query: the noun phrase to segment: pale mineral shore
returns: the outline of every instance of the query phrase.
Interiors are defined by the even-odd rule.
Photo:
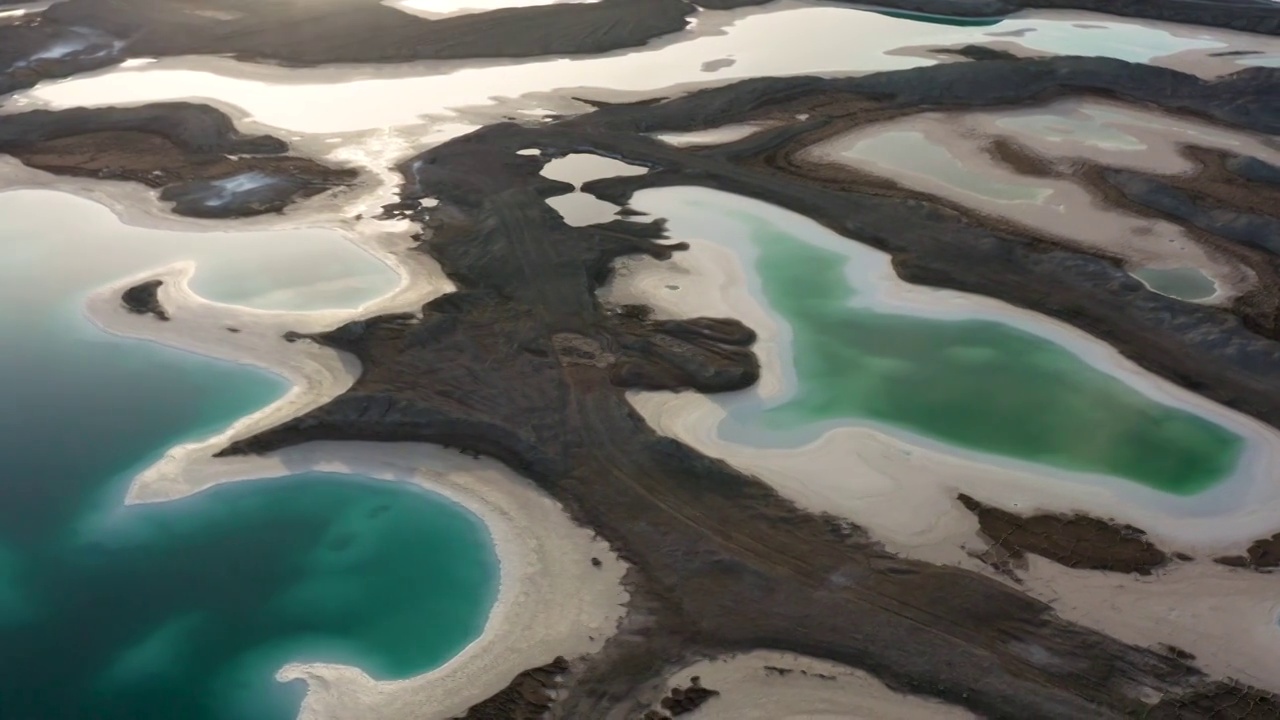
[[[731,231],[718,232],[716,241],[682,234],[673,222],[672,239],[691,241],[692,248],[667,261],[628,260],[601,294],[610,303],[649,303],[660,317],[720,316],[738,318],[758,332],[762,374],[760,386],[739,394],[711,397],[695,393],[632,392],[629,399],[644,418],[661,432],[759,477],[803,507],[849,517],[898,554],[990,573],[990,568],[970,554],[985,549],[975,517],[955,499],[960,491],[1022,515],[1039,511],[1082,512],[1142,527],[1163,550],[1188,552],[1198,560],[1173,565],[1146,578],[1099,571],[1074,571],[1033,556],[1022,573],[1023,590],[1052,604],[1062,616],[1139,645],[1170,643],[1194,653],[1202,669],[1280,691],[1280,631],[1273,577],[1214,564],[1215,555],[1240,552],[1250,541],[1280,530],[1280,492],[1273,481],[1280,439],[1277,431],[1145,372],[1109,346],[1065,324],[990,299],[903,283],[895,277],[877,300],[890,310],[944,317],[995,318],[1044,335],[1162,401],[1199,412],[1247,437],[1254,455],[1233,478],[1194,498],[1177,498],[1125,481],[1062,472],[947,447],[897,430],[853,421],[830,429],[804,447],[768,447],[725,441],[717,431],[728,409],[752,394],[771,400],[783,399],[796,384],[789,354],[790,328],[765,305],[742,263],[751,250],[730,240]],[[633,199],[633,206],[662,217],[670,204],[650,201],[644,190]],[[872,251],[883,259],[879,274],[893,274],[886,255]]]
[[[164,501],[187,496],[219,483],[316,471],[340,472],[414,484],[458,502],[483,520],[492,538],[500,562],[498,596],[482,635],[444,666],[420,676],[400,681],[376,681],[358,668],[326,664],[290,664],[278,671],[278,680],[305,679],[309,688],[299,716],[303,720],[442,718],[453,716],[502,689],[517,674],[561,655],[571,657],[595,651],[615,631],[628,596],[620,583],[625,567],[604,542],[571,521],[561,506],[531,483],[493,461],[469,458],[441,447],[412,443],[310,443],[260,457],[213,458],[213,454],[233,441],[309,411],[349,388],[360,370],[357,360],[307,341],[285,342],[284,331],[316,332],[357,317],[417,309],[426,299],[449,289],[448,281],[419,254],[380,254],[401,271],[404,280],[395,292],[353,311],[309,313],[268,312],[209,302],[196,296],[188,286],[195,265],[184,262],[117,282],[91,295],[87,305],[88,318],[110,333],[148,340],[213,357],[259,366],[287,378],[293,386],[278,402],[240,420],[215,437],[177,446],[135,478],[126,497],[129,503]],[[125,311],[119,297],[129,286],[153,277],[165,280],[158,297],[173,318],[167,323]],[[403,260],[419,258],[412,273],[406,272]]]
[[[841,665],[809,657],[772,651],[755,651],[699,661],[683,668],[669,677],[666,688],[688,687],[695,676],[704,687],[721,693],[684,717],[690,720],[966,720],[977,717],[968,711],[933,699],[896,692],[868,673]]]
[[[1203,244],[1176,223],[1139,216],[1110,206],[1098,199],[1099,190],[1074,178],[1081,160],[1154,175],[1186,175],[1195,173],[1197,164],[1181,152],[1188,145],[1251,156],[1273,163],[1280,162],[1280,152],[1272,138],[1174,115],[1140,109],[1112,101],[1072,98],[1041,105],[998,111],[920,113],[905,119],[871,124],[804,149],[799,157],[811,163],[844,166],[887,178],[909,188],[955,202],[981,214],[997,217],[1088,251],[1107,253],[1124,259],[1128,269],[1195,267],[1216,283],[1218,290],[1206,303],[1224,305],[1257,283],[1256,274],[1228,252]],[[919,158],[929,158],[928,150],[947,156],[970,177],[999,186],[1033,189],[1044,194],[1036,201],[983,194],[978,182],[960,185],[955,177],[938,177],[933,170],[918,168]],[[1055,177],[1030,177],[1008,167],[990,153],[992,140],[1009,140],[1054,168]],[[885,163],[882,155],[862,156],[858,150],[884,140],[891,133],[914,133],[917,150],[892,147],[893,161]],[[1055,115],[1063,136],[1041,137],[1042,131],[1008,125],[1038,117],[1045,120]],[[1111,116],[1096,126],[1071,127],[1086,110]],[[1116,137],[1126,138],[1132,145],[1116,147]],[[1114,134],[1109,138],[1088,137],[1106,131]]]

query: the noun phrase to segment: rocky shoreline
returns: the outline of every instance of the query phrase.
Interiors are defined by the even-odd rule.
[[[731,321],[695,318],[654,327],[636,311],[606,308],[594,297],[616,259],[638,252],[660,258],[681,248],[658,243],[660,225],[623,220],[586,228],[568,227],[543,201],[566,187],[537,174],[548,158],[587,149],[654,168],[648,175],[590,182],[586,189],[619,202],[643,186],[706,184],[790,207],[895,255],[898,271],[910,280],[983,293],[1064,319],[1099,335],[1150,369],[1276,425],[1280,403],[1272,376],[1280,344],[1250,331],[1228,311],[1190,305],[1145,291],[1109,261],[996,229],[925,201],[836,189],[771,164],[845,109],[861,120],[907,113],[913,108],[1038,102],[1057,95],[1094,92],[1165,104],[1267,132],[1277,127],[1276,71],[1249,71],[1216,83],[1123,62],[1067,59],[975,62],[844,80],[754,80],[657,104],[614,107],[537,129],[497,124],[449,142],[404,163],[403,211],[431,228],[421,247],[435,257],[460,290],[425,304],[422,314],[378,317],[309,337],[357,356],[365,370],[350,391],[307,415],[230,446],[225,454],[260,453],[312,440],[375,439],[441,443],[493,456],[534,480],[629,561],[630,619],[600,653],[571,662],[551,712],[557,717],[629,717],[656,702],[638,689],[691,656],[755,648],[789,651],[867,669],[898,690],[935,696],[995,718],[1214,717],[1201,709],[1226,701],[1251,703],[1253,718],[1273,717],[1280,706],[1267,692],[1207,678],[1185,659],[1123,643],[1059,619],[1048,606],[983,575],[893,556],[848,522],[802,511],[761,482],[656,433],[639,419],[624,395],[626,387],[715,390],[739,387],[752,373],[748,331]],[[721,148],[683,152],[637,134],[659,130],[692,130],[797,111],[825,114]],[[1084,521],[1084,532],[1129,534],[1137,531]],[[1153,547],[1141,546],[1142,568],[1163,562]],[[439,201],[427,218],[413,204],[425,196]],[[525,148],[542,149],[542,157],[515,154]]]

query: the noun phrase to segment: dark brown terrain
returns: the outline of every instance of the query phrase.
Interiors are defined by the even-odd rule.
[[[289,145],[275,136],[241,134],[226,114],[209,106],[187,103],[159,103],[140,107],[34,111],[6,116],[0,124],[0,153],[11,155],[26,165],[58,175],[138,182],[161,190],[160,199],[173,203],[173,212],[187,216],[228,218],[280,211],[297,200],[350,184],[359,175],[355,170],[330,167],[310,159],[289,155]],[[223,189],[222,185],[238,178],[255,178],[260,181],[242,190]]]

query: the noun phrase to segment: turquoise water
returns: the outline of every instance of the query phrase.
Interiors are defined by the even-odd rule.
[[[757,290],[790,328],[796,390],[776,404],[746,403],[730,411],[734,424],[785,433],[851,419],[872,421],[956,447],[1062,469],[1118,477],[1176,495],[1193,495],[1228,477],[1238,465],[1246,444],[1238,434],[1192,412],[1163,404],[1035,332],[976,315],[948,317],[940,300],[931,314],[914,314],[886,305],[881,298],[889,269],[882,257],[801,217],[765,204],[707,190],[678,188],[641,193],[638,207],[669,219],[674,239],[705,237],[726,242],[753,258]]]
[[[1172,297],[1193,302],[1208,299],[1217,293],[1217,287],[1214,281],[1197,268],[1186,267],[1165,269],[1147,268],[1136,270],[1130,273],[1154,291]]]
[[[6,342],[0,357],[0,523],[0,718],[7,720],[286,720],[296,716],[304,687],[276,683],[275,670],[291,660],[355,663],[378,679],[415,675],[445,662],[480,633],[497,591],[497,558],[482,523],[461,507],[409,485],[318,473],[227,484],[175,502],[125,507],[121,504],[130,477],[176,442],[209,435],[284,394],[286,382],[262,371],[102,334],[80,314],[87,292],[117,277],[123,263],[168,262],[172,251],[159,236],[151,257],[142,242],[125,254],[91,231],[70,238],[58,233],[66,218],[45,225],[6,213],[40,200],[56,203],[47,193],[0,193],[0,254],[0,330]],[[295,270],[288,289],[304,304],[331,291]],[[237,264],[236,248],[214,245],[210,251],[229,273]],[[254,259],[245,272],[272,271]],[[265,287],[271,277],[251,279]]]

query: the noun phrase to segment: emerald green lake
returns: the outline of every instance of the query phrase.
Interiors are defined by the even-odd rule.
[[[355,665],[379,679],[409,678],[442,664],[480,634],[497,593],[498,563],[490,538],[478,518],[449,500],[406,484],[321,472],[231,483],[173,502],[124,506],[129,479],[177,443],[208,436],[280,397],[289,388],[283,379],[263,371],[103,334],[80,313],[87,293],[141,264],[209,258],[227,274],[242,273],[231,294],[245,287],[270,289],[272,304],[332,307],[334,270],[323,263],[280,275],[235,244],[202,243],[200,253],[174,258],[176,233],[130,233],[124,225],[104,228],[132,239],[126,254],[93,232],[65,235],[66,216],[41,224],[29,210],[63,203],[52,192],[1,192],[0,321],[6,349],[0,356],[0,518],[0,719],[24,720],[293,720],[306,688],[274,680],[275,671],[288,662],[334,662]],[[72,197],[61,210],[72,213],[81,201]]]
[[[880,425],[957,448],[1075,472],[1114,476],[1177,495],[1197,494],[1234,473],[1247,444],[1239,434],[1193,412],[1161,402],[1031,329],[974,314],[947,317],[945,301],[917,312],[921,301],[886,303],[884,287],[895,282],[884,256],[782,209],[712,191],[692,188],[673,188],[642,193],[638,207],[669,219],[673,239],[706,238],[731,246],[749,260],[754,289],[785,327],[793,379],[787,398],[733,405],[730,420],[739,426],[781,432],[853,420]]]

